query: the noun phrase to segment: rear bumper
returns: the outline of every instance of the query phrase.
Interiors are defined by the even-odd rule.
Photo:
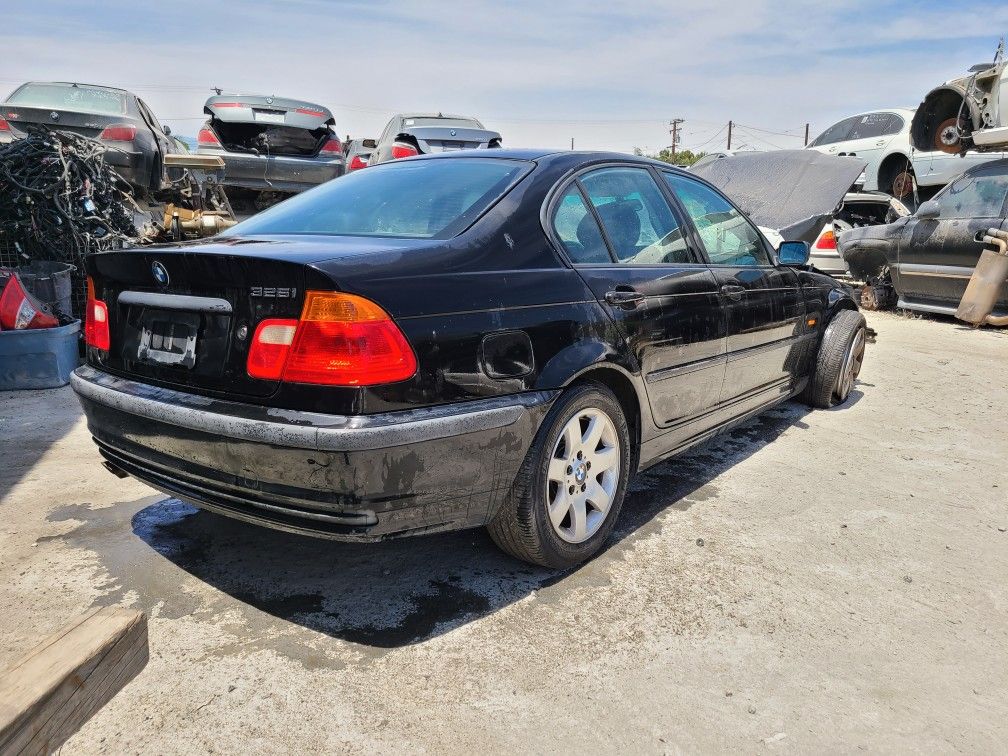
[[[143,154],[138,151],[131,151],[109,146],[104,155],[105,162],[112,166],[117,173],[125,180],[136,187],[146,187],[150,182],[150,176],[142,176]]]
[[[244,520],[285,530],[346,540],[377,540],[391,536],[479,526],[488,522],[507,493],[555,392],[540,392],[369,416],[342,416],[288,411],[218,400],[137,383],[86,366],[77,369],[70,380],[86,413],[89,430],[106,460],[152,486],[189,503]]]
[[[300,157],[235,154],[219,149],[198,148],[197,153],[221,157],[226,165],[222,184],[241,188],[268,191],[300,192],[340,176],[344,173],[344,160],[342,155],[330,158],[322,157]]]

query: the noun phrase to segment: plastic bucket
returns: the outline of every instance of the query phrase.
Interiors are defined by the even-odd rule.
[[[33,389],[52,388],[67,385],[71,373],[79,363],[78,348],[80,320],[65,326],[41,329],[9,330],[0,331],[0,390]]]
[[[71,274],[76,268],[71,264],[55,261],[37,260],[25,265],[21,266],[16,269],[25,285],[33,295],[54,310],[68,316],[72,315],[71,306]]]

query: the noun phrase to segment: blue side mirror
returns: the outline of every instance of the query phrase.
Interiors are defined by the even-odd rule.
[[[803,241],[784,241],[779,245],[778,252],[778,260],[781,265],[798,267],[807,265],[810,257],[810,248],[808,243]]]

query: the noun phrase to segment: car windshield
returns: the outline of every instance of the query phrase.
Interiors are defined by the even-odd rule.
[[[8,104],[57,110],[67,110],[118,115],[125,113],[126,107],[126,93],[99,87],[93,87],[71,84],[39,83],[24,84],[7,99]]]
[[[417,238],[449,238],[463,230],[533,167],[529,162],[503,159],[454,157],[393,162],[353,172],[286,201],[229,229],[224,236],[306,234]]]

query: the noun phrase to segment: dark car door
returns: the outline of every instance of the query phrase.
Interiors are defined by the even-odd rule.
[[[897,248],[898,264],[892,269],[893,281],[902,302],[923,309],[931,308],[943,312],[954,311],[961,299],[984,246],[978,239],[991,227],[1000,228],[1005,225],[1005,204],[1008,193],[1008,177],[1005,173],[1004,164],[999,161],[967,172],[952,182],[934,198],[940,209],[938,218],[922,218],[914,216],[903,229]]]
[[[615,321],[640,366],[655,423],[660,426],[681,426],[682,441],[704,430],[704,421],[689,423],[717,404],[724,372],[725,323],[714,276],[697,255],[684,234],[685,224],[669,203],[651,171],[643,166],[611,165],[582,172],[553,202],[551,220],[555,234],[579,273]]]
[[[137,97],[136,102],[140,122],[146,127],[146,133],[136,142],[144,152],[144,164],[150,178],[150,189],[160,189],[165,177],[163,161],[164,155],[171,151],[168,138],[157,119],[141,99]],[[138,128],[138,136],[142,132]]]
[[[800,376],[803,350],[803,336],[806,332],[804,299],[797,274],[790,268],[775,266],[768,243],[755,226],[718,191],[697,179],[677,173],[663,171],[663,176],[692,222],[719,288],[727,318],[727,366],[720,400],[725,403],[750,397],[754,400],[737,409],[741,412],[788,391]]]

